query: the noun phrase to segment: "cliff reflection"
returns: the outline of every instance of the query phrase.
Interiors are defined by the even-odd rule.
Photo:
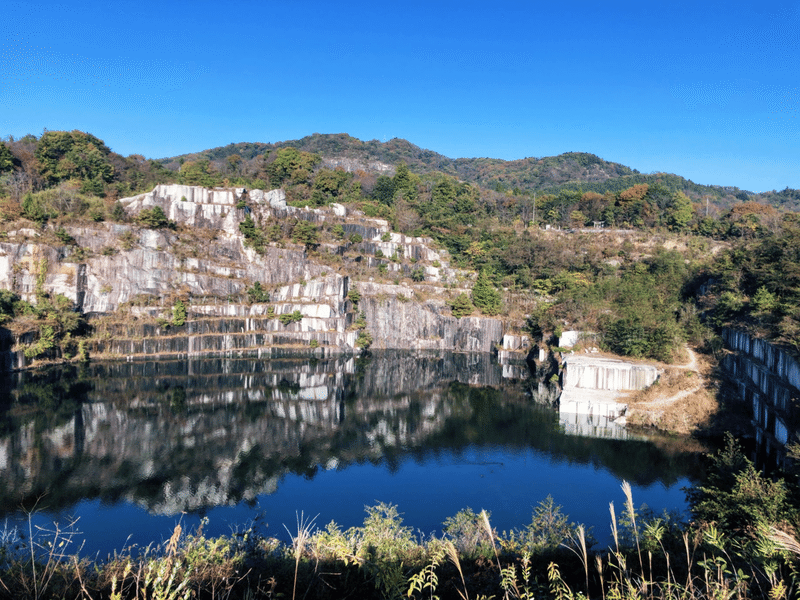
[[[7,514],[44,496],[48,508],[57,510],[85,498],[99,498],[106,502],[128,499],[156,514],[172,514],[255,500],[258,495],[275,492],[285,474],[296,473],[312,478],[319,469],[334,469],[368,461],[394,468],[403,457],[412,456],[422,462],[441,451],[458,451],[476,445],[535,449],[563,462],[593,463],[609,469],[619,478],[645,485],[659,480],[668,486],[687,474],[697,459],[691,449],[649,441],[621,441],[564,436],[554,411],[536,405],[525,395],[523,382],[503,378],[503,368],[484,355],[429,355],[392,353],[375,355],[368,359],[341,358],[317,360],[287,358],[278,360],[228,359],[93,364],[5,376],[0,393],[0,511]]]

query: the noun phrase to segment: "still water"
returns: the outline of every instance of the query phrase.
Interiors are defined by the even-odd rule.
[[[287,538],[284,524],[293,529],[298,511],[317,518],[319,527],[333,521],[345,528],[363,523],[364,507],[383,502],[397,505],[405,524],[427,534],[439,531],[444,520],[464,508],[490,511],[493,525],[500,531],[528,525],[533,507],[550,494],[574,522],[589,525],[600,544],[608,539],[609,501],[623,507],[622,480],[632,482],[635,505],[645,504],[656,512],[685,510],[684,488],[699,476],[699,448],[687,438],[635,436],[600,428],[580,428],[532,401],[523,369],[499,366],[490,356],[389,353],[364,358],[208,359],[173,361],[98,363],[7,375],[0,381],[0,516],[9,528],[26,522],[25,512],[34,508],[33,523],[44,526],[55,521],[63,525],[76,519],[84,554],[103,556],[133,545],[142,546],[168,539],[176,523],[193,530],[207,516],[206,534],[227,534],[255,523],[267,534]]]

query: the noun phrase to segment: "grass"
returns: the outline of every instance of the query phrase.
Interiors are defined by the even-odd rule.
[[[206,538],[201,529],[187,533],[178,522],[167,542],[135,553],[130,549],[96,561],[81,558],[77,524],[38,530],[30,524],[25,532],[7,528],[0,533],[0,597],[26,599],[55,598],[66,599],[157,600],[289,598],[392,598],[481,600],[487,598],[577,600],[743,600],[750,597],[777,600],[798,596],[797,562],[800,546],[794,533],[767,527],[748,540],[723,534],[710,523],[685,524],[635,508],[630,485],[623,483],[624,506],[620,515],[610,504],[612,546],[596,549],[590,531],[567,520],[550,498],[534,508],[531,524],[511,532],[498,533],[492,526],[489,512],[466,509],[446,521],[441,535],[424,535],[404,525],[396,506],[382,503],[367,508],[363,525],[343,530],[333,522],[322,529],[300,512],[294,531],[287,528],[289,544],[266,535],[258,524],[225,537]]]

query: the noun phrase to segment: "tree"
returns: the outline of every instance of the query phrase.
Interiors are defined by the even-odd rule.
[[[481,270],[472,291],[472,301],[475,306],[480,309],[482,313],[491,316],[499,314],[502,309],[502,301],[500,293],[494,286],[490,280],[485,270]]]
[[[678,192],[673,195],[672,200],[666,210],[666,217],[667,225],[674,231],[683,231],[687,228],[693,217],[693,205],[690,199],[682,192]]]
[[[177,300],[172,310],[173,314],[172,323],[173,326],[180,326],[184,325],[187,319],[187,308],[185,304],[182,300]]]
[[[729,432],[725,448],[711,457],[711,466],[705,482],[688,490],[687,497],[692,513],[697,520],[708,522],[715,522],[720,530],[727,533],[742,533],[756,535],[759,526],[776,526],[783,523],[794,524],[797,518],[797,511],[792,505],[789,490],[784,479],[772,480],[763,475],[743,453],[741,447]]]
[[[62,131],[47,131],[41,137],[34,153],[39,163],[41,175],[49,186],[68,179],[77,179],[81,181],[94,180],[107,183],[111,181],[115,172],[110,160],[111,151],[101,140],[90,134],[75,130],[70,132]]]
[[[391,204],[394,197],[395,187],[393,180],[389,177],[385,175],[382,175],[378,177],[372,192],[372,197],[377,200],[385,204]]]
[[[208,187],[212,186],[216,183],[217,179],[209,160],[201,160],[199,161],[187,161],[182,164],[180,169],[179,182],[185,185],[194,185]]]
[[[263,287],[260,282],[256,281],[252,287],[247,290],[248,300],[250,304],[257,303],[262,303],[269,302],[269,294]]]
[[[318,230],[316,226],[309,221],[301,220],[297,221],[292,231],[292,240],[298,243],[302,243],[308,246],[314,245],[318,243]]]
[[[0,143],[0,174],[12,171],[14,162],[12,153],[8,147],[5,143]]]
[[[156,206],[151,209],[142,209],[136,219],[136,221],[141,225],[150,229],[171,228],[175,229],[175,223],[168,220],[162,208],[158,206]]]
[[[472,313],[474,309],[472,302],[467,294],[462,292],[454,300],[450,302],[453,316],[459,319]]]

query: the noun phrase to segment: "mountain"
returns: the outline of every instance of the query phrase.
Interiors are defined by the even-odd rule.
[[[413,172],[421,173],[441,172],[489,189],[522,193],[558,193],[564,190],[579,190],[583,192],[617,193],[634,185],[645,183],[652,185],[657,183],[671,191],[682,191],[695,200],[707,198],[722,208],[727,208],[739,201],[757,200],[793,210],[800,208],[800,193],[795,190],[758,194],[730,186],[700,185],[678,175],[666,173],[643,174],[622,164],[607,161],[593,154],[584,152],[570,152],[550,157],[530,157],[514,160],[506,160],[486,157],[453,159],[431,150],[424,149],[404,139],[396,138],[383,142],[377,140],[363,141],[344,133],[332,134],[314,134],[300,139],[271,143],[235,143],[195,153],[166,158],[157,161],[168,167],[177,170],[181,160],[204,159],[222,164],[230,156],[236,154],[248,162],[281,148],[290,147],[316,154],[327,160],[344,159],[355,162],[368,172],[370,163],[381,163],[392,166],[404,162]]]

